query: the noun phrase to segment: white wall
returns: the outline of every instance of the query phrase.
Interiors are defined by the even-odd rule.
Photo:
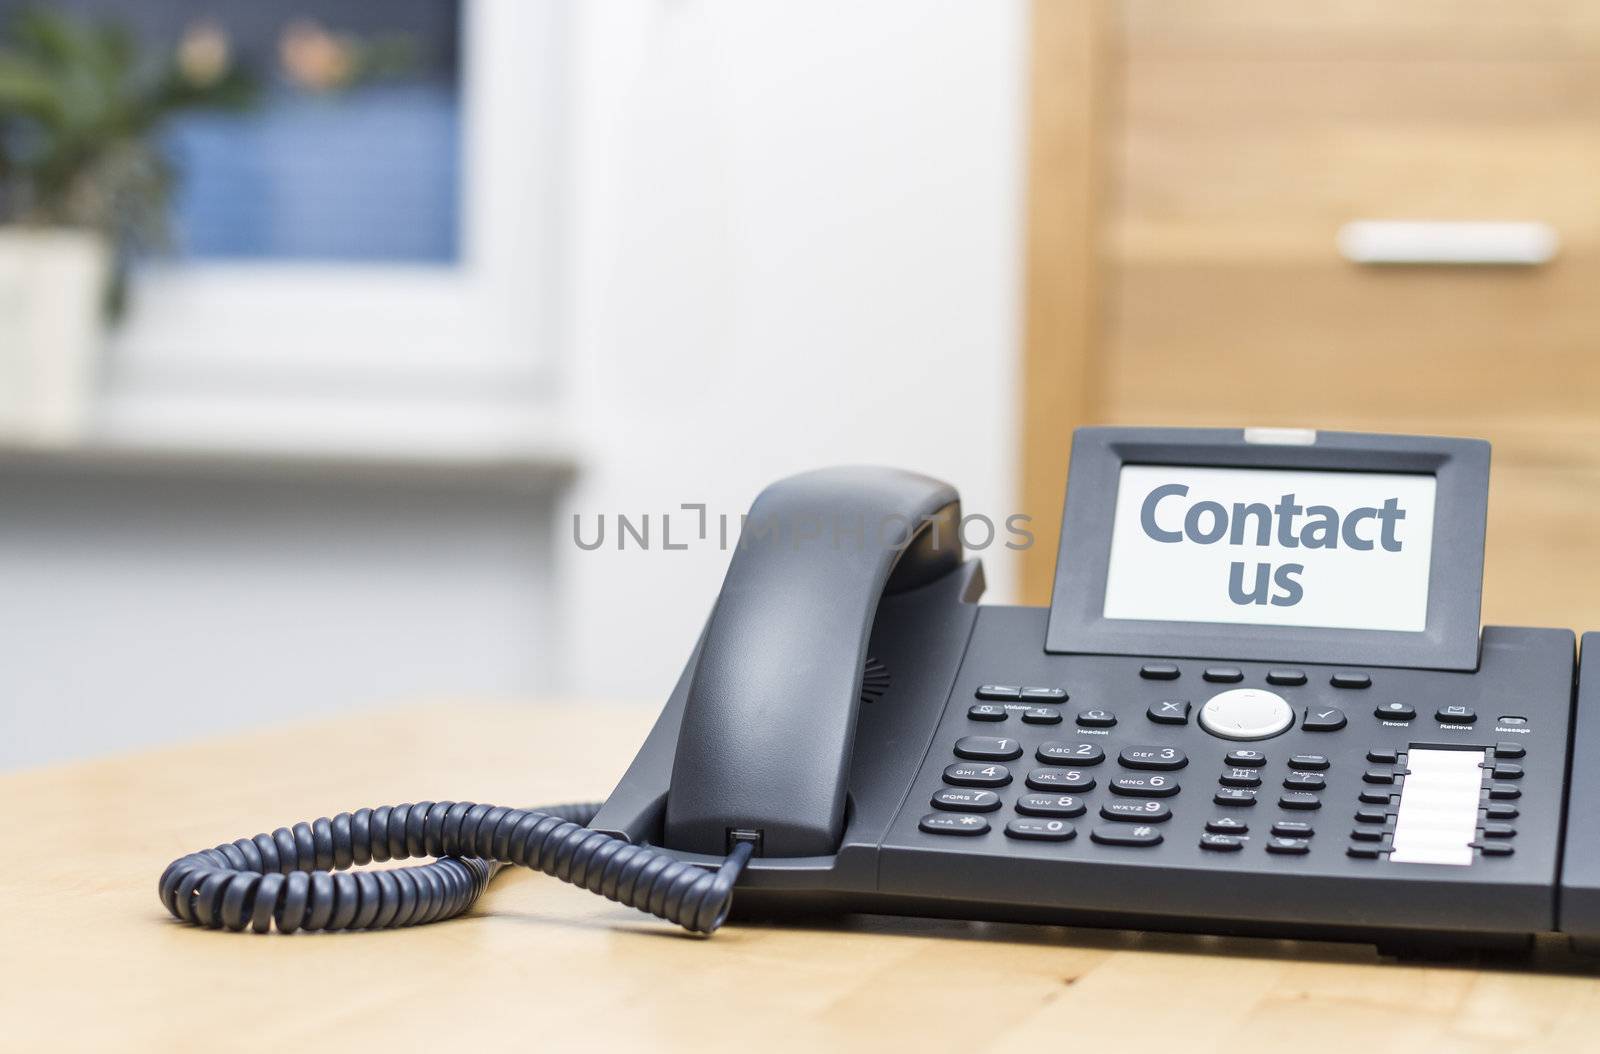
[[[585,695],[659,700],[671,686],[719,586],[728,555],[704,544],[685,552],[579,551],[571,540],[571,513],[581,513],[591,533],[596,514],[665,512],[694,501],[736,519],[764,483],[799,469],[840,462],[876,462],[913,468],[955,483],[969,510],[1003,521],[1016,495],[1016,379],[1025,21],[1021,3],[651,2],[585,5],[577,20],[572,221],[574,312],[570,331],[573,398],[596,454],[556,529],[568,683]],[[1015,568],[993,549],[986,557],[993,599],[1008,595]],[[689,533],[693,514],[679,514],[674,539]]]

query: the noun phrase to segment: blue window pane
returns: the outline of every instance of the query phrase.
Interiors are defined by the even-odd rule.
[[[195,114],[176,120],[168,135],[170,155],[183,176],[174,198],[174,235],[181,254],[196,258],[248,258],[277,257],[361,261],[452,262],[457,257],[459,110],[454,86],[415,84],[359,88],[333,97],[276,91],[249,115]]]

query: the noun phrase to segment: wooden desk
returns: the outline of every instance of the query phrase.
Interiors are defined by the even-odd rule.
[[[266,731],[147,753],[0,777],[0,1049],[229,1048],[309,1049],[323,1041],[389,1040],[409,1048],[461,1039],[535,1050],[702,1049],[1104,1050],[1115,1054],[1335,1050],[1593,1050],[1600,1018],[1600,979],[1584,970],[1393,965],[1362,946],[1167,936],[1063,928],[856,917],[826,929],[732,925],[703,940],[533,872],[503,872],[472,916],[404,931],[262,937],[196,930],[170,920],[154,894],[160,870],[182,852],[344,809],[431,798],[531,804],[606,794],[653,716],[639,709],[595,708],[588,735],[571,735],[571,708],[456,706],[402,710]]]

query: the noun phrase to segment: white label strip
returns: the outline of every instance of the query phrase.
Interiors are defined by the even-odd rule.
[[[1474,855],[1471,845],[1476,836],[1484,754],[1480,751],[1415,749],[1409,752],[1393,841],[1394,848],[1389,857],[1390,862],[1471,865]]]

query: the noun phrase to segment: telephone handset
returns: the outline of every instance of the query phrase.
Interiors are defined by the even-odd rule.
[[[447,801],[359,811],[190,854],[167,868],[159,892],[179,919],[238,930],[364,928],[435,920],[466,910],[501,861],[531,866],[703,933],[716,929],[737,899],[742,915],[859,911],[1372,941],[1401,951],[1419,943],[1498,947],[1554,932],[1600,942],[1600,849],[1587,801],[1600,768],[1600,686],[1587,684],[1575,709],[1574,637],[1569,631],[1478,626],[1489,461],[1487,444],[1470,440],[1299,431],[1093,428],[1075,434],[1054,595],[1048,608],[983,605],[980,563],[962,559],[956,491],[927,477],[881,468],[826,469],[777,482],[756,500],[707,626],[654,728],[605,804],[530,811]],[[436,856],[434,863],[372,875],[343,868],[401,856]]]

